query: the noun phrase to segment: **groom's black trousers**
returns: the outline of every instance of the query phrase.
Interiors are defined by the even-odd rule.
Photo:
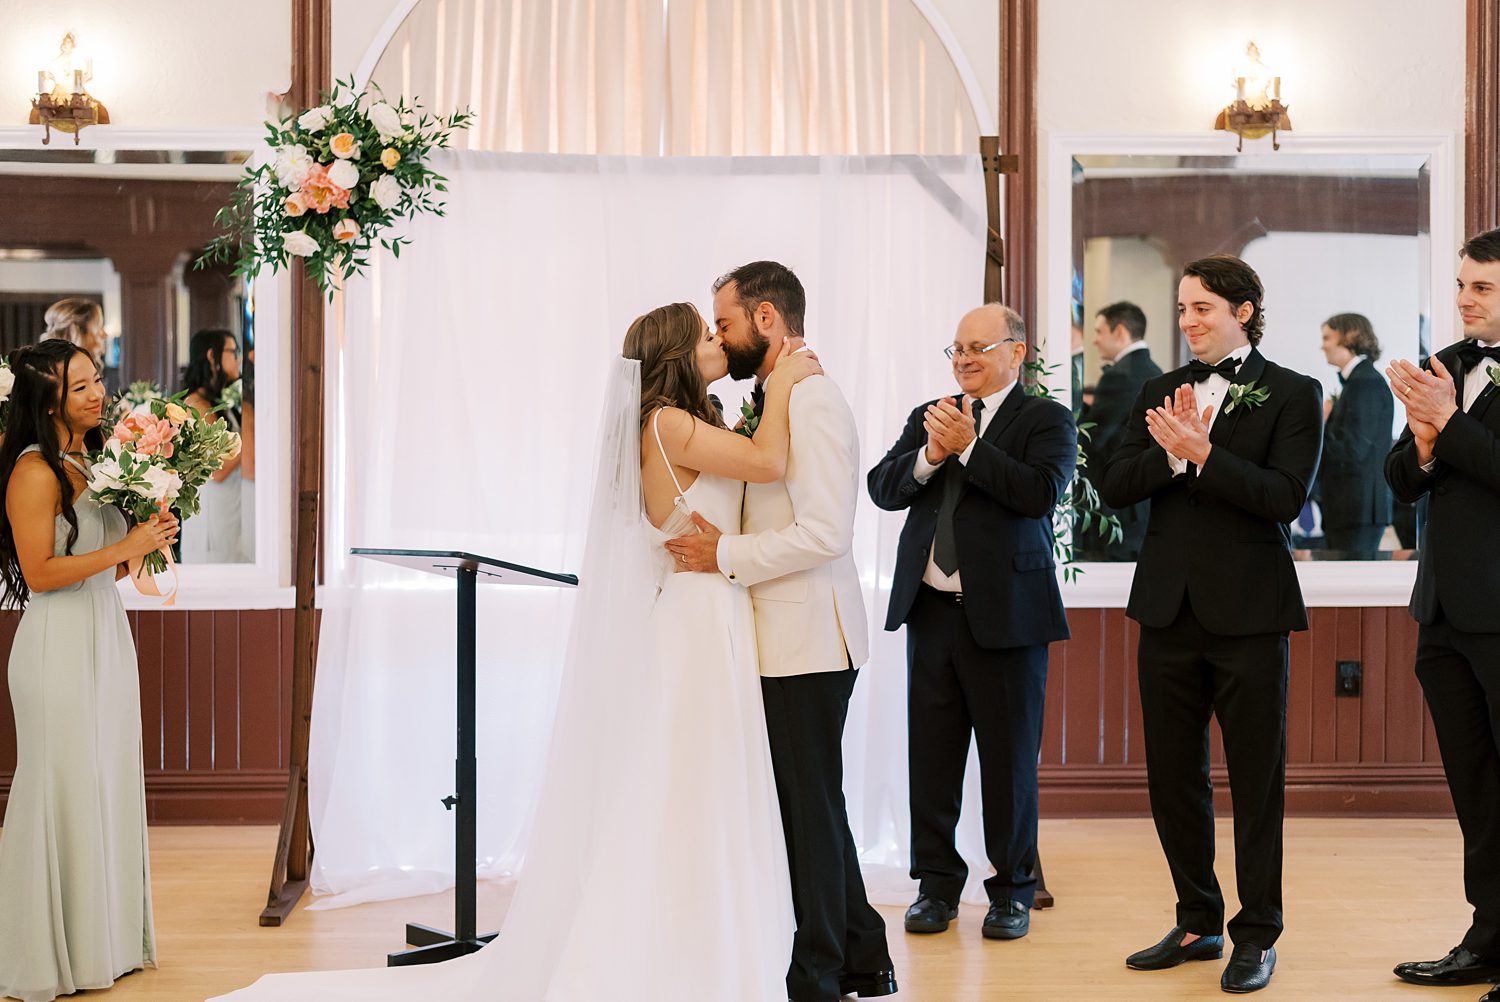
[[[843,770],[842,734],[849,701],[858,673],[855,669],[761,679],[770,747],[788,851],[796,927],[791,963],[787,978],[788,996],[795,1002],[836,1002],[840,997],[838,984],[840,973],[869,973],[892,969],[882,918],[867,901],[854,843],[848,825],[842,788]]]

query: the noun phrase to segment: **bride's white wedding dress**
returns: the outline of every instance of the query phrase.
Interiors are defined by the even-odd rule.
[[[436,966],[272,975],[224,998],[236,1002],[407,1002],[411,999],[500,1002],[765,1002],[783,999],[794,926],[785,847],[764,719],[749,593],[716,574],[673,573],[661,543],[666,537],[640,515],[638,405],[607,430],[583,579],[575,619],[544,790],[516,894],[497,940],[478,953]],[[728,533],[739,527],[743,490],[740,482],[703,473],[683,494],[689,506]],[[638,375],[615,396],[638,402]]]

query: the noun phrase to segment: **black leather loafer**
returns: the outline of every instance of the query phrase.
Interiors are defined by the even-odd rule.
[[[1230,993],[1250,993],[1264,988],[1268,985],[1276,964],[1276,953],[1274,948],[1263,950],[1254,944],[1242,943],[1236,945],[1221,978],[1221,989]]]
[[[883,970],[869,973],[842,975],[839,980],[840,994],[844,996],[856,995],[865,998],[894,995],[898,990],[897,982],[893,970]]]
[[[1394,968],[1394,974],[1402,980],[1413,984],[1455,986],[1500,982],[1500,963],[1476,955],[1463,946],[1453,948],[1444,958],[1433,961],[1401,963]]]
[[[1029,930],[1029,908],[1022,903],[1009,899],[1003,899],[993,903],[987,913],[982,926],[982,935],[989,939],[1018,939],[1026,936]]]
[[[1170,969],[1188,961],[1199,961],[1216,960],[1222,958],[1223,935],[1203,936],[1184,946],[1182,941],[1187,932],[1182,926],[1175,926],[1162,940],[1153,946],[1128,956],[1125,962],[1127,967],[1137,970],[1149,971]]]
[[[958,908],[938,898],[922,894],[905,913],[904,925],[907,932],[914,933],[936,933],[946,931],[950,922],[958,916]]]

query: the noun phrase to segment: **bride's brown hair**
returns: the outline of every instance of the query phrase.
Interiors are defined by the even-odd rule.
[[[723,419],[709,398],[707,386],[697,365],[696,350],[707,325],[694,306],[684,303],[675,303],[657,308],[636,319],[628,329],[622,350],[624,357],[641,361],[641,421],[643,428],[648,415],[663,406],[677,407],[712,425],[724,427]]]

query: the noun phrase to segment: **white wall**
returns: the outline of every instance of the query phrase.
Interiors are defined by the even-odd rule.
[[[1264,0],[1252,5],[1231,6],[1160,0],[1126,3],[1115,0],[1043,0],[1039,5],[1037,102],[1040,169],[1040,261],[1048,261],[1051,238],[1070,240],[1070,234],[1046,232],[1050,135],[1057,132],[1147,135],[1212,133],[1213,118],[1232,96],[1231,72],[1249,38],[1257,42],[1267,65],[1282,76],[1282,93],[1297,133],[1462,136],[1464,124],[1465,0],[1317,0]],[[1038,326],[1051,337],[1068,337],[1067,303],[1039,302]],[[1462,191],[1462,163],[1454,164],[1454,184]],[[1223,133],[1225,154],[1234,151],[1234,137]],[[1062,358],[1067,352],[1065,340],[1051,354]]]
[[[71,29],[95,63],[90,92],[108,108],[114,126],[136,129],[257,127],[267,116],[267,92],[284,93],[290,86],[290,0],[149,0],[65,0],[3,0],[0,4],[0,108],[6,109],[5,126],[23,125],[37,82],[37,70],[52,62],[64,34]]]

